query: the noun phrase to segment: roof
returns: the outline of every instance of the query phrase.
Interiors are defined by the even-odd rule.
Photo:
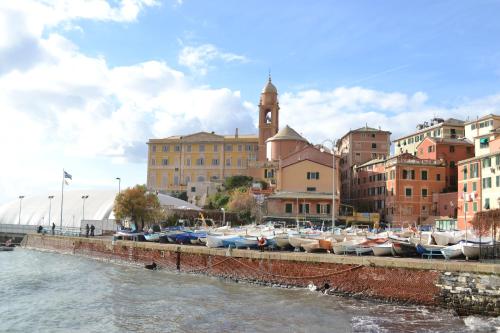
[[[79,227],[83,216],[83,208],[82,195],[89,195],[85,202],[85,220],[95,220],[104,221],[109,219],[114,220],[114,215],[113,210],[115,197],[118,191],[110,190],[70,190],[64,192],[63,217],[63,227]],[[46,193],[41,195],[27,196],[22,200],[22,206],[20,224],[25,225],[49,225],[49,195],[54,195],[54,198],[51,202],[51,221],[59,225],[61,208],[61,197],[60,193]],[[0,206],[0,224],[17,224],[19,220],[19,198]],[[168,209],[191,210],[200,210],[200,208],[185,201],[163,194],[158,194],[159,202]]]
[[[308,141],[293,129],[287,125],[285,127],[280,130],[272,137],[266,140],[266,142],[278,141],[285,140],[289,140],[302,141],[308,143]]]
[[[474,146],[474,144],[469,140],[465,138],[461,139],[444,138],[426,137],[417,145],[417,149],[420,145],[422,145],[425,140],[429,140],[435,143],[435,144],[456,145],[463,145]]]
[[[307,145],[301,149],[290,154],[281,160],[280,167],[283,168],[287,167],[291,165],[305,161],[309,161],[315,163],[326,166],[331,168],[333,164],[333,157],[331,153],[332,152],[322,151],[316,147],[311,145]]]
[[[276,192],[276,193],[269,196],[268,198],[271,199],[317,199],[332,200],[332,193],[328,193],[308,192]]]
[[[474,120],[466,121],[465,123],[466,125],[469,124],[482,121],[491,118],[500,118],[500,115],[489,114],[484,116],[483,116]]]
[[[258,135],[252,134],[240,134],[236,137],[234,134],[230,135],[220,135],[213,132],[197,132],[182,136],[180,135],[170,136],[166,138],[153,139],[149,139],[148,144],[172,142],[178,143],[179,142],[200,142],[219,141],[221,142],[225,140],[253,140],[258,141]]]
[[[372,133],[375,132],[393,134],[389,131],[387,131],[380,129],[373,128],[366,125],[363,127],[361,127],[354,130],[351,130],[341,137],[343,138],[339,139],[341,140],[345,137],[351,133],[356,132],[368,132]]]
[[[426,127],[423,128],[405,136],[399,137],[391,142],[395,142],[415,135],[418,134],[426,132],[429,130],[444,126],[464,126],[464,121],[457,119],[453,118],[449,118],[443,122],[430,126]]]
[[[459,165],[473,161],[480,160],[484,158],[495,156],[500,154],[500,151],[495,151],[497,152],[491,152],[487,154],[482,155],[473,157],[468,159],[462,160],[457,162],[457,165]]]
[[[365,162],[365,163],[358,166],[356,166],[356,168],[360,168],[375,164],[382,163],[383,163],[387,160],[385,159],[380,159],[376,158],[378,159],[373,159],[369,161]]]
[[[271,80],[271,76],[269,74],[269,78],[268,81],[264,87],[262,91],[262,93],[271,93],[278,94],[277,89],[273,84]]]

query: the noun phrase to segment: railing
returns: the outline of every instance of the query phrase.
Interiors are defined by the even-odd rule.
[[[86,236],[86,232],[85,228],[71,227],[55,227],[53,231],[51,227],[46,226],[42,226],[41,232],[38,231],[39,226],[28,225],[10,224],[0,224],[0,233],[13,234],[31,234],[38,233],[58,235],[69,236]],[[102,229],[97,228],[93,231],[95,236],[99,236],[103,234]],[[89,233],[90,236],[90,230]]]

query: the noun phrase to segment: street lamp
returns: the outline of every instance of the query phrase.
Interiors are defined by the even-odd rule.
[[[53,195],[49,195],[48,197],[49,201],[49,208],[48,221],[49,219],[48,223],[50,228],[51,222],[51,201],[54,197]]]
[[[19,206],[19,215],[18,224],[20,224],[21,218],[22,201],[22,200],[25,196],[24,195],[20,195],[19,198],[20,201]]]
[[[82,223],[85,219],[85,215],[84,217],[85,209],[85,200],[90,196],[86,195],[82,195],[82,197],[81,197],[83,202],[82,211]]]
[[[329,139],[325,139],[321,144],[322,148],[321,147],[320,151],[325,152],[325,149],[323,148],[323,144],[327,142],[331,143],[332,163],[332,208],[331,212],[332,216],[332,233],[334,233],[335,223],[335,216],[336,212],[335,207],[336,193],[336,175],[335,154],[335,140],[333,141]]]
[[[223,214],[223,221],[222,225],[225,225],[225,209],[223,208],[221,208],[221,210]]]
[[[118,185],[119,195],[121,191],[121,178],[120,177],[116,177],[116,180],[118,180]]]

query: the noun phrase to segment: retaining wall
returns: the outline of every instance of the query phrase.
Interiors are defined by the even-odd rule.
[[[213,249],[201,246],[186,246],[182,245],[124,241],[113,241],[106,239],[53,236],[33,234],[25,237],[22,245],[27,248],[43,249],[103,259],[130,261],[149,264],[153,259],[160,267],[188,273],[204,274],[236,280],[287,287],[304,287],[312,282],[316,285],[327,283],[331,286],[329,293],[405,303],[442,306],[454,309],[460,314],[471,314],[500,315],[500,265],[479,263],[436,260],[425,260],[409,258],[387,258],[368,256],[363,257],[283,252],[262,252],[246,250]]]

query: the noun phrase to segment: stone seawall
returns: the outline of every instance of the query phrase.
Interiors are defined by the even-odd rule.
[[[424,260],[408,258],[395,258],[340,256],[329,254],[316,254],[281,252],[262,252],[247,250],[212,249],[206,247],[124,241],[113,242],[108,239],[65,237],[33,234],[25,237],[22,244],[27,248],[42,249],[102,259],[130,261],[141,263],[149,263],[153,260],[162,268],[188,273],[205,274],[240,281],[288,287],[304,287],[312,282],[316,285],[327,283],[331,286],[329,293],[404,303],[442,306],[454,309],[460,314],[477,314],[500,315],[500,285],[499,281],[500,265],[485,264],[469,262],[451,262],[440,260]],[[489,280],[485,288],[480,287]]]

